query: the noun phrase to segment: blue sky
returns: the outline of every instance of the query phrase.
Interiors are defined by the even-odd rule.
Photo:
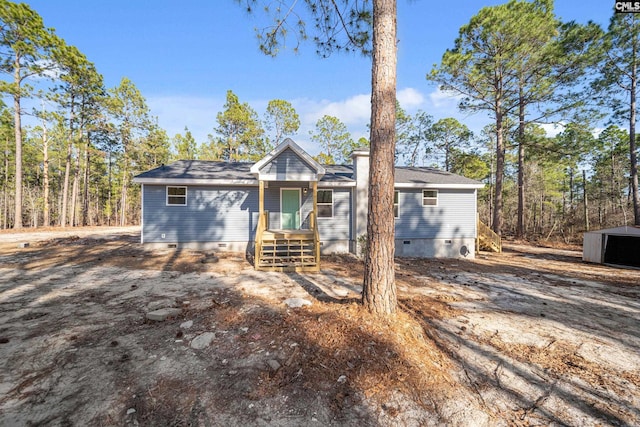
[[[370,60],[357,54],[335,54],[327,59],[317,57],[312,43],[303,44],[297,54],[287,50],[275,58],[266,57],[259,51],[254,29],[265,25],[262,15],[250,16],[232,0],[109,0],[32,0],[26,2],[43,17],[46,26],[51,27],[69,44],[77,46],[96,66],[108,87],[116,86],[123,77],[131,79],[145,97],[152,113],[171,137],[188,126],[198,142],[203,142],[216,126],[215,117],[222,110],[227,89],[233,90],[243,102],[247,102],[261,115],[270,99],[284,99],[291,102],[301,116],[302,126],[295,140],[312,154],[319,152],[309,141],[309,131],[324,114],[334,115],[347,124],[355,139],[367,135],[366,126],[369,120]],[[457,111],[456,100],[441,93],[424,79],[434,63],[438,63],[446,49],[452,47],[459,30],[482,7],[502,3],[498,1],[465,0],[454,2],[423,0],[398,0],[398,100],[410,114],[422,109],[437,119],[454,116],[476,131],[491,121],[484,113],[466,117]],[[582,23],[592,20],[606,28],[612,11],[613,0],[557,0],[555,14],[565,20],[575,20]]]

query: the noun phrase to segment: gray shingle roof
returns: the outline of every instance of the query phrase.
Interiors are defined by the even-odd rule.
[[[149,179],[158,180],[226,180],[249,181],[257,182],[256,177],[249,171],[253,163],[245,162],[225,162],[194,160],[181,160],[148,171],[135,176],[136,181]],[[458,175],[433,168],[417,167],[396,167],[395,174],[395,184],[466,185],[481,185],[480,182]],[[325,165],[326,172],[319,182],[342,182],[346,183],[354,181],[352,165]]]
[[[245,162],[226,162],[193,160],[179,160],[168,165],[164,165],[140,174],[134,178],[147,179],[147,178],[158,179],[187,179],[191,180],[195,179],[200,180],[205,179],[244,180],[255,180],[255,176],[249,172],[253,163]]]
[[[324,165],[325,169],[325,175],[321,178],[320,182],[353,182],[353,170],[352,166],[348,165]]]
[[[458,184],[463,185],[477,185],[482,183],[475,180],[464,177],[459,175],[433,168],[421,167],[396,167],[395,172],[395,183],[431,184],[441,184],[454,185]]]

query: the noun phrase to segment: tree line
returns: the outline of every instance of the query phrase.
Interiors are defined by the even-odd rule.
[[[614,14],[607,32],[594,23],[561,22],[553,13],[553,2],[546,0],[529,2],[513,0],[502,5],[483,8],[460,31],[459,38],[427,76],[432,83],[461,97],[460,110],[489,112],[494,121],[476,134],[455,118],[436,118],[422,111],[410,116],[396,101],[395,164],[436,167],[488,183],[479,195],[479,213],[498,233],[527,238],[562,237],[569,242],[585,229],[640,222],[635,125],[636,66],[640,27],[634,14]],[[196,141],[189,130],[171,137],[160,127],[135,84],[125,77],[115,88],[106,88],[99,71],[79,50],[58,37],[29,6],[1,0],[0,7],[1,90],[9,103],[0,106],[0,129],[4,142],[2,171],[3,191],[0,201],[1,228],[29,226],[131,225],[139,222],[140,188],[131,184],[133,175],[176,159],[256,161],[285,138],[299,133],[300,119],[290,102],[272,99],[262,116],[229,89],[223,109],[216,116],[212,134],[204,141]],[[364,137],[355,142],[345,125],[337,117],[323,116],[308,136],[320,152],[315,158],[322,163],[347,163],[352,149],[370,143]],[[560,132],[550,138],[541,125],[559,122]],[[23,106],[25,98],[34,106],[28,112]],[[33,116],[29,125],[22,124],[25,115]]]
[[[519,237],[550,235],[557,232],[570,239],[576,230],[588,230],[595,220],[598,226],[618,225],[630,223],[640,225],[640,196],[638,190],[637,149],[635,136],[638,50],[640,39],[640,19],[633,14],[613,13],[607,32],[594,23],[561,22],[554,14],[552,0],[513,1],[482,9],[461,29],[453,47],[444,53],[441,63],[434,66],[427,78],[445,91],[462,97],[459,107],[463,111],[488,113],[493,120],[488,133],[492,141],[489,220],[497,234],[512,233]],[[546,138],[538,126],[545,123],[562,123],[562,131],[556,138]],[[604,122],[610,125],[596,138],[594,128]],[[626,134],[618,125],[626,127]]]

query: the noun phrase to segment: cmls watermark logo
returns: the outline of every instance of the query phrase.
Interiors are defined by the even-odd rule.
[[[616,1],[614,6],[615,10],[615,13],[640,13],[640,1]]]

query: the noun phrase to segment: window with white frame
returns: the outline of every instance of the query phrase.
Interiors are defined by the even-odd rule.
[[[187,187],[167,186],[166,189],[166,205],[177,206],[187,206]]]
[[[393,205],[394,211],[394,218],[399,218],[399,191],[394,191],[394,207]]]
[[[423,206],[437,206],[438,204],[438,190],[423,190],[422,193],[422,202]]]
[[[317,214],[318,218],[333,218],[333,190],[317,190]]]

